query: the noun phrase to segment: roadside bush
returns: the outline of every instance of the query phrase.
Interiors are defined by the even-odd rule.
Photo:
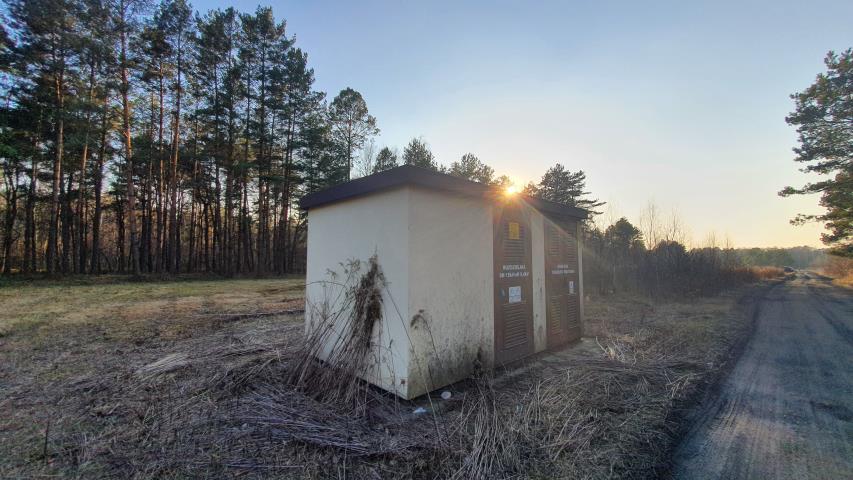
[[[620,291],[629,291],[656,297],[714,295],[726,289],[762,279],[783,275],[782,269],[773,267],[747,267],[734,249],[711,247],[688,250],[684,245],[676,241],[661,241],[649,250],[643,243],[641,234],[623,219],[613,225],[618,227],[619,236],[615,236],[612,227],[603,233],[596,229],[585,233],[584,276],[588,291],[604,294]]]
[[[822,273],[835,279],[837,283],[844,285],[853,286],[853,259],[831,255],[827,255],[825,262],[819,269]]]

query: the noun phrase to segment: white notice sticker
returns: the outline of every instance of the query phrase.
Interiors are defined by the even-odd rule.
[[[509,287],[508,303],[517,303],[521,302],[521,286],[512,286],[514,287]]]
[[[574,281],[569,281],[569,293],[573,295],[575,294],[575,286]]]

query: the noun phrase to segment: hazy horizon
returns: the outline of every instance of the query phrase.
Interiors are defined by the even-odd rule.
[[[788,95],[806,88],[823,69],[824,54],[853,46],[849,20],[853,15],[853,3],[838,2],[804,5],[794,2],[728,3],[700,6],[669,2],[650,4],[567,5],[557,2],[524,3],[516,2],[403,4],[395,2],[259,2],[271,5],[277,18],[285,19],[298,47],[306,51],[316,76],[315,87],[332,97],[348,86],[362,93],[382,131],[375,144],[401,149],[413,137],[424,137],[440,163],[449,164],[468,152],[520,184],[537,180],[547,168],[559,162],[572,170],[586,170],[591,194],[608,202],[607,216],[637,221],[648,202],[653,200],[665,215],[675,208],[690,230],[693,244],[701,245],[711,232],[722,244],[727,237],[737,247],[820,246],[821,225],[793,226],[787,222],[798,213],[820,213],[817,196],[781,198],[775,194],[786,185],[800,185],[818,177],[799,173],[791,149],[796,143],[796,132],[783,121],[794,105]],[[259,1],[193,1],[198,11],[233,6],[242,11],[254,11]]]

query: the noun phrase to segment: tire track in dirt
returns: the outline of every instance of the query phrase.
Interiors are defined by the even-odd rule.
[[[793,279],[769,290],[756,306],[755,332],[730,374],[722,383],[716,396],[701,409],[676,451],[672,473],[674,478],[692,479],[719,478],[853,478],[853,357],[853,346],[849,334],[853,321],[853,294],[835,287],[819,276],[799,275]]]

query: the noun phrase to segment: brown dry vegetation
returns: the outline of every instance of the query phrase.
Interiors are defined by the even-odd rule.
[[[656,305],[641,298],[617,296],[587,302],[587,338],[570,348],[542,355],[495,376],[483,374],[451,387],[452,399],[424,398],[408,403],[354,382],[361,394],[349,397],[327,396],[328,386],[300,377],[309,348],[303,340],[300,313],[302,288],[301,280],[241,280],[100,284],[11,284],[0,289],[0,329],[0,409],[8,413],[0,419],[0,476],[60,475],[64,476],[153,478],[230,476],[351,477],[485,478],[528,477],[631,478],[653,477],[663,472],[685,408],[710,382],[750,327],[742,306],[735,305],[743,290],[712,298]],[[412,413],[421,406],[426,414]]]
[[[819,269],[820,273],[833,278],[833,282],[837,285],[849,288],[853,288],[853,259],[843,257],[828,255],[825,264]]]
[[[751,274],[754,279],[768,280],[783,277],[785,274],[783,269],[779,267],[771,266],[755,266],[751,267],[745,267]]]

